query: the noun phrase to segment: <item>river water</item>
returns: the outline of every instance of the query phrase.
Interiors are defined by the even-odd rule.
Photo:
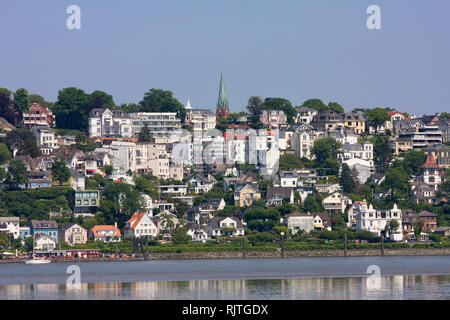
[[[149,261],[79,263],[74,267],[69,263],[53,263],[45,265],[5,264],[0,265],[0,299],[137,299],[190,300],[201,299],[212,300],[219,299],[236,300],[294,299],[450,299],[450,256],[412,256],[407,257],[332,257],[273,259],[232,259]],[[81,282],[80,287],[67,286],[66,281],[70,276],[74,277],[73,270],[78,268]]]

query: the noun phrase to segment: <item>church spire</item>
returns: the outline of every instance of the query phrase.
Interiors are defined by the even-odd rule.
[[[229,112],[228,100],[226,94],[225,90],[225,86],[223,77],[223,73],[221,72],[220,80],[219,93],[218,102],[217,100],[216,118],[225,118],[228,116]]]

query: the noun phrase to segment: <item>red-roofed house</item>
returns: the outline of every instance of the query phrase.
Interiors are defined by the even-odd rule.
[[[118,226],[108,225],[97,225],[90,229],[90,233],[89,236],[96,241],[113,242],[120,242],[121,240],[121,235],[120,230],[116,227]]]
[[[44,126],[55,127],[56,122],[55,121],[55,115],[49,109],[38,104],[34,102],[29,108],[29,112],[23,114],[23,123],[25,128],[30,128],[34,126]]]
[[[128,238],[138,238],[148,236],[154,240],[158,235],[158,228],[156,224],[152,219],[150,215],[146,212],[135,212],[132,216],[126,223],[124,230],[124,236]]]
[[[444,170],[439,167],[432,156],[428,155],[424,164],[419,168],[419,172],[416,176],[416,181],[424,183],[430,186],[436,191],[438,190],[438,186],[442,183],[444,174]]]

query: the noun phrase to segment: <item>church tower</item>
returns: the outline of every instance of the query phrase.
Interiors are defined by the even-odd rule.
[[[226,94],[222,71],[221,73],[220,81],[219,94],[216,110],[216,117],[217,119],[221,119],[225,118],[229,115],[229,111],[228,100]]]

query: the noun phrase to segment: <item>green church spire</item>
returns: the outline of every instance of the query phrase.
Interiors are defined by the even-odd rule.
[[[219,95],[217,103],[217,109],[216,114],[218,118],[224,118],[229,115],[228,101],[225,90],[225,86],[223,77],[223,73],[221,72],[220,82],[219,91]]]

